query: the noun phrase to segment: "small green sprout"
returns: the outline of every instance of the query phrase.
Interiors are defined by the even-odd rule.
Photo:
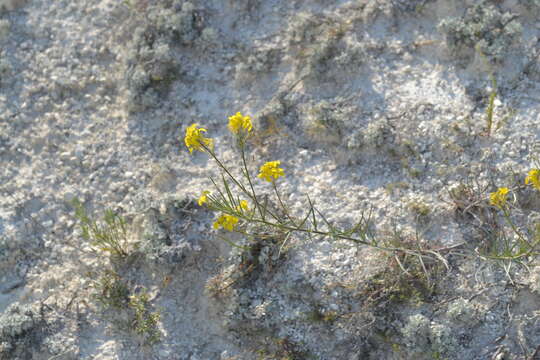
[[[103,274],[99,277],[94,273],[88,274],[93,278],[98,277],[98,280],[93,282],[93,286],[97,292],[95,296],[100,303],[107,308],[112,308],[119,309],[124,308],[127,306],[129,299],[129,289],[126,282],[113,270],[105,270]]]
[[[486,111],[486,133],[489,137],[492,131],[493,121],[493,117],[495,105],[495,100],[497,96],[497,84],[495,76],[491,75],[492,87],[492,89],[489,97],[488,104]]]
[[[82,203],[76,197],[72,202],[75,212],[75,217],[79,220],[82,231],[82,236],[85,240],[90,241],[91,245],[102,251],[109,252],[111,255],[119,257],[126,257],[128,254],[127,248],[128,236],[126,221],[123,217],[118,215],[110,209],[105,210],[105,213],[101,221],[94,220],[89,217]]]
[[[144,292],[138,295],[130,295],[129,306],[134,312],[133,325],[135,332],[144,337],[146,343],[150,344],[154,344],[160,341],[161,333],[158,327],[160,316],[159,312],[152,312],[149,310],[150,306],[150,302],[148,293]]]

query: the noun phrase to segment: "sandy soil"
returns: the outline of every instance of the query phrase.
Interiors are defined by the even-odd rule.
[[[540,276],[535,255],[526,258],[528,266],[483,258],[503,234],[513,235],[498,210],[489,205],[489,194],[503,186],[511,187],[512,220],[522,229],[533,228],[540,218],[540,193],[523,181],[540,153],[540,2],[533,0],[476,1],[446,0],[166,0],[92,0],[80,1],[0,0],[0,359],[533,359],[540,358]],[[325,237],[290,236],[283,252],[279,238],[256,237],[257,251],[235,248],[222,239],[226,236],[237,244],[251,244],[245,237],[211,229],[217,214],[195,204],[200,192],[211,187],[210,176],[219,176],[219,169],[207,154],[187,151],[183,139],[186,127],[198,122],[215,142],[216,153],[240,175],[238,154],[227,126],[227,118],[238,111],[252,116],[255,130],[248,146],[248,159],[254,175],[264,161],[280,160],[287,176],[278,182],[284,199],[294,215],[301,216],[308,208],[307,194],[331,222],[347,227],[372,208],[370,228],[376,238],[440,250],[448,266],[430,262],[427,270],[412,266],[407,273],[397,261],[402,256]],[[84,240],[71,201],[80,198],[91,217],[99,218],[110,208],[128,221],[130,257],[119,261]],[[161,314],[154,327],[160,340],[152,344],[146,331],[138,334],[135,307],[127,302],[116,308],[99,302],[112,296],[102,288],[106,279],[118,281],[134,299],[148,294],[144,315]],[[494,91],[491,131],[487,132],[489,100]],[[255,182],[256,192],[272,194],[268,183]],[[246,273],[246,261],[257,264]]]

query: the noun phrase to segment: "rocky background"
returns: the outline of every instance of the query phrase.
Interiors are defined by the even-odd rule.
[[[540,0],[59,0],[0,0],[0,359],[329,359],[540,359],[540,274],[533,256],[526,265],[482,257],[507,229],[497,210],[489,205],[489,193],[501,186],[513,186],[512,213],[521,228],[536,224],[540,216],[540,193],[522,185],[526,174],[540,155]],[[327,238],[294,236],[286,240],[263,236],[247,249],[230,246],[223,236],[242,244],[242,236],[211,229],[216,215],[195,203],[202,190],[212,187],[208,176],[219,176],[218,168],[205,153],[189,154],[182,141],[185,128],[195,122],[207,128],[223,161],[235,168],[239,158],[226,127],[227,117],[239,111],[253,117],[255,132],[249,144],[249,159],[255,173],[262,162],[280,159],[287,175],[278,185],[294,214],[307,210],[307,193],[329,220],[347,226],[371,208],[370,232],[395,244],[418,244],[441,252],[448,266],[433,262],[420,269],[413,259]],[[100,219],[108,208],[126,220],[129,257],[120,260],[89,244],[76,217],[72,199],[79,199],[91,218]],[[256,183],[257,191],[271,193],[267,184]]]

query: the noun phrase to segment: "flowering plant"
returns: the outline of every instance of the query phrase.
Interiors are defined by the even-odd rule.
[[[521,230],[516,223],[515,218],[512,217],[512,204],[507,200],[512,191],[507,187],[501,187],[496,191],[489,194],[489,203],[503,213],[502,216],[511,231],[515,236],[512,239],[506,236],[504,229],[501,230],[500,236],[491,247],[490,252],[480,255],[486,258],[497,260],[501,260],[507,263],[507,271],[512,261],[524,265],[524,262],[529,259],[534,255],[539,255],[540,237],[540,223],[535,224],[533,228],[525,231]],[[525,179],[525,185],[531,184],[535,189],[540,190],[540,170],[536,169],[531,169]]]
[[[271,199],[266,193],[263,197],[255,190],[254,179],[246,158],[247,144],[246,140],[252,135],[253,127],[250,117],[239,112],[228,118],[228,129],[236,141],[236,146],[240,153],[242,177],[237,177],[219,158],[213,149],[213,140],[202,135],[207,131],[196,124],[187,127],[184,141],[191,154],[195,150],[209,154],[216,162],[221,170],[221,181],[211,178],[215,191],[204,190],[198,199],[198,204],[220,213],[212,226],[216,230],[222,229],[241,233],[251,238],[260,237],[260,228],[263,227],[265,232],[272,230],[282,235],[283,246],[292,233],[302,233],[312,236],[330,237],[335,240],[345,240],[361,245],[369,246],[392,254],[401,265],[398,256],[410,256],[418,259],[424,268],[423,261],[427,258],[439,260],[446,266],[446,261],[438,251],[426,249],[416,246],[407,247],[392,240],[388,241],[376,239],[371,230],[370,214],[362,214],[353,228],[343,229],[328,220],[315,206],[311,199],[307,195],[307,211],[299,217],[293,215],[283,200],[277,186],[278,180],[286,176],[285,171],[280,160],[269,161],[262,164],[257,177],[271,184],[278,206],[270,206]],[[251,229],[259,230],[259,233],[249,231]],[[242,247],[229,241],[233,246]],[[238,190],[241,195],[236,194],[234,190]]]

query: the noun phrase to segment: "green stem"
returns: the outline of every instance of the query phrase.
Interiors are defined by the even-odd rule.
[[[238,216],[243,219],[264,224],[265,225],[277,228],[281,230],[294,231],[324,236],[330,236],[331,234],[327,232],[305,228],[295,227],[287,225],[268,222],[269,221],[253,218],[249,218],[243,215],[235,214],[229,214],[231,215]],[[387,247],[376,245],[370,242],[355,238],[339,234],[333,234],[334,238],[337,238],[343,240],[347,240],[381,250],[389,252],[404,252],[409,253],[415,255],[419,255],[427,252],[421,249],[417,250],[418,251],[403,248]]]
[[[526,243],[531,247],[531,245],[524,237],[521,233],[516,227],[514,223],[510,220],[510,215],[507,209],[503,207],[503,211],[504,217],[506,221],[514,232],[518,236],[520,240]]]
[[[287,210],[287,209],[282,201],[275,182],[273,178],[272,181],[273,188],[275,192],[280,205],[283,209],[286,216],[291,222],[292,224],[296,226],[295,222],[294,221]]]
[[[210,154],[220,167],[231,179],[243,192],[247,194],[251,197],[251,195],[246,189],[243,184],[242,184],[238,181],[236,179],[229,171],[221,162],[214,153],[214,152],[203,144],[201,144],[206,151]]]
[[[296,226],[293,221],[293,224],[297,227],[286,225],[281,223],[278,216],[267,209],[265,210],[279,223],[273,223],[266,220],[264,218],[260,219],[249,217],[242,213],[235,213],[229,214],[243,219],[247,221],[260,223],[269,226],[288,231],[296,231],[311,234],[325,236],[331,236],[338,239],[350,241],[388,252],[404,252],[419,256],[428,252],[421,250],[413,250],[401,248],[392,248],[380,246],[366,241],[341,234],[331,233]],[[200,145],[214,158],[218,164],[238,187],[259,206],[260,206],[254,192],[251,194],[230,172],[221,162],[217,157],[212,150],[203,144]],[[245,160],[243,156],[244,165],[245,164]]]
[[[247,196],[255,202],[256,206],[260,209],[260,205],[258,202],[257,198],[248,191],[243,184],[240,183],[230,172],[217,157],[213,151],[205,145],[201,143],[201,146],[211,155],[218,165],[231,179]],[[276,221],[280,221],[276,214],[266,208],[264,212],[268,212]]]
[[[239,144],[241,153],[242,160],[245,172],[245,174],[252,192],[252,196],[254,203],[255,203],[260,215],[262,219],[266,219],[262,211],[255,192],[248,169],[247,164],[245,157],[244,146],[243,142]]]

